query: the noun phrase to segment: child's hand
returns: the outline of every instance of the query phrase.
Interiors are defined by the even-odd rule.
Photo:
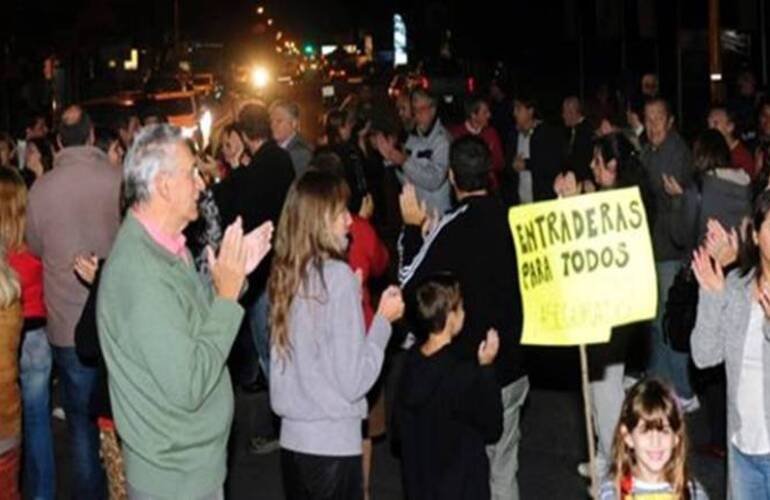
[[[95,255],[91,254],[92,255],[80,255],[76,256],[73,267],[75,272],[80,279],[88,285],[93,285],[97,271],[99,266],[98,259]]]
[[[495,359],[499,349],[499,337],[497,331],[494,329],[490,329],[487,333],[486,339],[480,343],[478,351],[478,358],[480,366],[489,366]]]

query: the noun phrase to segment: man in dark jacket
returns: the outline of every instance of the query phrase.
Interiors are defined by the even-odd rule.
[[[537,105],[534,99],[519,96],[514,102],[514,114],[517,130],[508,141],[508,160],[503,172],[502,193],[507,205],[546,200],[556,198],[553,186],[555,178],[563,169],[565,147],[563,134],[557,129],[537,119]]]
[[[295,177],[295,173],[290,155],[271,138],[270,118],[266,108],[256,104],[249,104],[240,111],[238,121],[245,145],[248,149],[251,160],[248,166],[236,169],[221,183],[215,187],[215,196],[222,220],[222,226],[227,228],[239,215],[242,219],[244,232],[248,233],[269,219],[276,227],[289,188]],[[249,278],[249,289],[244,300],[253,299],[265,289],[270,267],[270,258],[266,258]]]
[[[565,128],[566,149],[565,154],[565,164],[566,170],[574,172],[578,181],[583,182],[587,180],[593,181],[593,176],[590,166],[593,155],[593,144],[594,132],[593,128],[583,114],[582,104],[577,96],[569,96],[564,99],[562,109],[562,116]]]
[[[215,186],[215,196],[224,228],[238,217],[242,218],[244,231],[249,232],[269,219],[276,227],[288,191],[295,177],[295,170],[289,153],[283,149],[272,139],[269,113],[262,105],[249,104],[239,112],[238,123],[252,160],[248,166],[236,169],[221,183]],[[266,286],[270,270],[272,254],[269,254],[248,278],[248,290],[240,300],[247,310],[248,324],[259,359],[259,364],[265,377],[269,377],[268,307]],[[269,452],[277,446],[277,441],[273,439],[266,440],[258,437],[254,446],[256,452]],[[235,344],[245,350],[249,348],[248,342],[244,345],[241,331]]]
[[[529,388],[529,381],[524,372],[520,344],[522,309],[517,274],[515,252],[504,205],[488,193],[488,176],[491,165],[489,150],[483,140],[472,135],[454,141],[450,153],[450,180],[458,201],[458,207],[444,215],[423,242],[421,227],[427,217],[409,188],[401,198],[405,227],[400,242],[401,259],[399,277],[408,304],[413,305],[415,288],[429,275],[444,271],[452,272],[459,280],[463,291],[466,316],[464,327],[452,345],[453,352],[461,359],[475,359],[479,345],[490,328],[497,329],[500,337],[500,349],[495,365],[497,380],[501,387],[504,412],[503,433],[499,442],[487,448],[490,463],[492,499],[519,499],[516,478],[520,411]]]
[[[688,376],[689,355],[673,350],[663,336],[663,315],[669,291],[675,277],[692,248],[692,244],[684,243],[687,239],[682,235],[693,234],[693,228],[679,222],[677,215],[678,205],[671,200],[677,192],[690,187],[694,180],[694,167],[689,147],[674,128],[674,120],[667,101],[662,98],[648,100],[645,106],[645,130],[649,142],[641,151],[640,158],[648,180],[653,199],[654,211],[652,230],[652,242],[656,266],[658,289],[658,313],[653,325],[652,350],[648,372],[666,379],[673,385],[685,413],[699,408],[698,398],[694,395]]]

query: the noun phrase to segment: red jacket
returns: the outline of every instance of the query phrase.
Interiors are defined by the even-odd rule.
[[[8,257],[9,264],[17,274],[21,288],[21,300],[24,318],[46,318],[46,311],[43,292],[43,268],[41,260],[34,256],[26,248],[16,252],[9,252]]]
[[[477,135],[484,140],[490,150],[492,165],[491,180],[493,188],[498,188],[505,161],[502,145],[499,136],[493,127],[487,126]],[[450,132],[454,139],[458,139],[472,133],[464,121],[463,123],[450,128]]]
[[[350,229],[351,241],[348,256],[348,262],[354,272],[360,270],[362,275],[362,300],[365,323],[367,331],[372,321],[374,314],[371,302],[371,296],[368,286],[369,278],[382,276],[387,269],[389,261],[389,254],[387,249],[368,220],[362,218],[354,214]]]
[[[756,166],[754,158],[742,142],[739,142],[731,151],[731,159],[732,167],[742,169],[749,175],[752,180],[756,178],[758,172],[756,172]]]

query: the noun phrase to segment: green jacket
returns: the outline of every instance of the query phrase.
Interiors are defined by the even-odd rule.
[[[233,391],[225,363],[243,317],[243,310],[236,302],[213,297],[211,291],[206,290],[193,266],[172,255],[153,240],[134,216],[128,213],[103,270],[97,298],[97,319],[102,351],[107,364],[110,395],[117,431],[123,441],[126,476],[131,485],[144,493],[163,498],[192,498],[213,492],[222,486],[226,473],[226,449],[233,413]]]

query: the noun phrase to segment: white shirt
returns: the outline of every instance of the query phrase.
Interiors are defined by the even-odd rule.
[[[760,304],[756,302],[752,302],[749,324],[744,345],[742,365],[738,382],[737,403],[737,408],[740,421],[740,427],[731,438],[732,442],[741,452],[752,455],[770,454],[770,440],[766,426],[766,420],[763,395],[765,391],[763,377],[764,368],[763,363],[764,336],[762,329],[765,318],[764,312]]]
[[[286,149],[289,147],[288,146],[295,137],[297,133],[293,133],[284,141],[279,144],[279,145],[282,149]]]
[[[524,158],[525,160],[530,158],[530,140],[532,135],[534,131],[534,127],[526,132],[521,132],[518,134],[517,149],[517,154]]]
[[[531,172],[527,170],[519,171],[519,185],[518,192],[521,205],[522,204],[533,202],[533,195],[532,176]],[[531,137],[534,132],[534,127],[526,132],[521,132],[518,134],[517,147],[517,154],[526,160],[530,159],[530,141]]]

